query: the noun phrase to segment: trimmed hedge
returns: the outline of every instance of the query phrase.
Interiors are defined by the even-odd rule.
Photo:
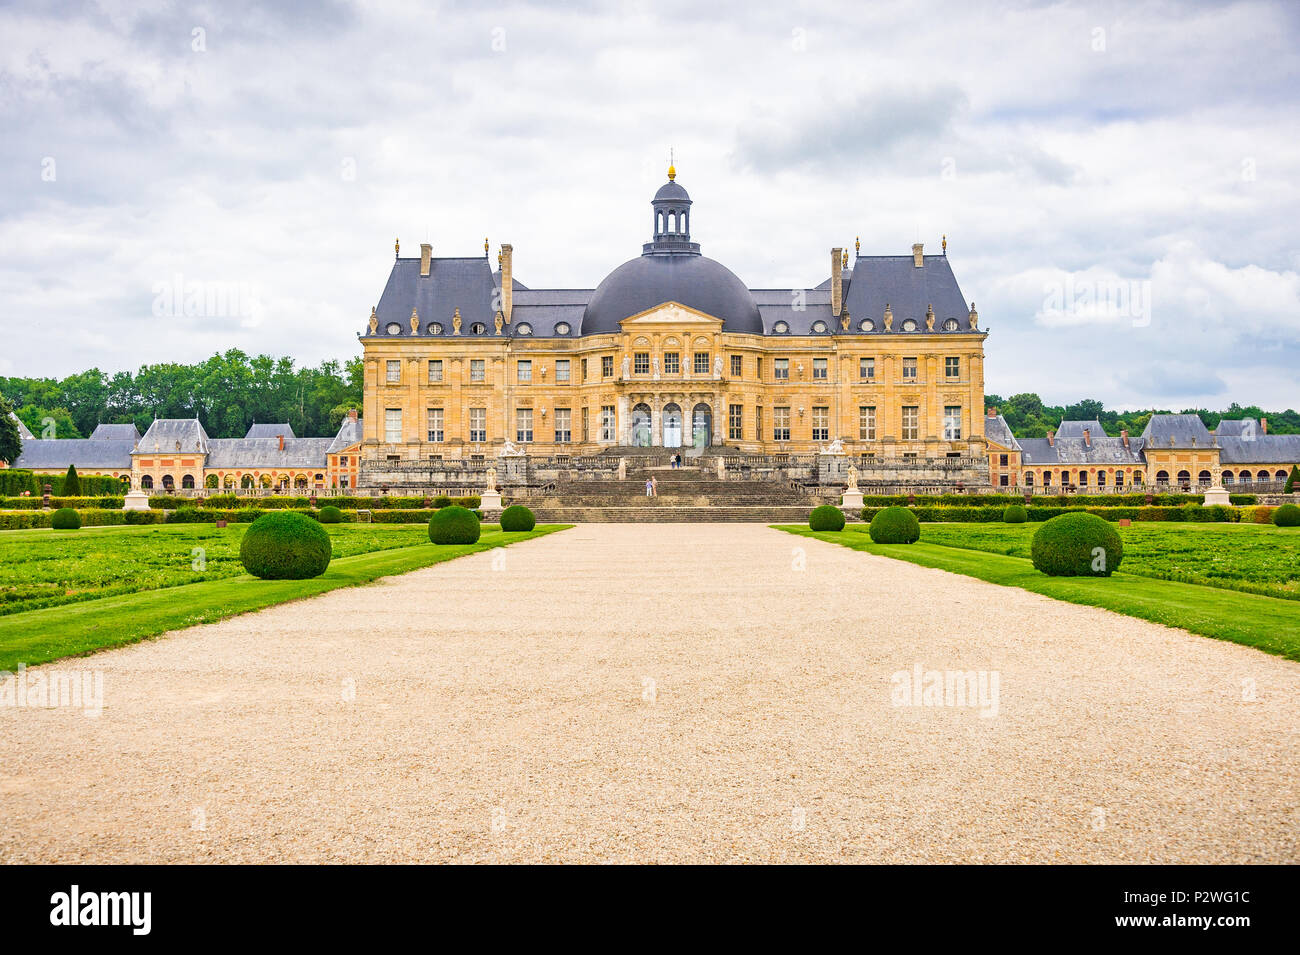
[[[64,530],[81,528],[82,522],[80,515],[74,509],[65,507],[57,510],[51,514],[50,523],[51,528]]]
[[[331,560],[332,548],[329,536],[318,522],[304,515],[292,512],[283,512],[263,515],[253,522],[245,533],[240,545],[240,559],[246,571],[262,579],[280,580],[287,579],[297,580],[314,578],[325,572]]]
[[[1035,568],[1050,576],[1080,576],[1109,577],[1120,565],[1123,554],[1122,542],[1117,531],[1108,523],[1096,515],[1085,513],[1071,513],[1052,518],[1035,532],[1031,545],[1031,559]]]
[[[473,512],[460,506],[452,505],[437,510],[429,520],[428,531],[430,539],[434,544],[444,545],[449,544],[472,544],[478,542],[481,532],[480,520]]]
[[[842,531],[846,523],[845,516],[839,507],[831,505],[821,505],[812,510],[809,517],[809,528],[814,531],[826,531],[835,532]]]
[[[536,525],[535,515],[530,509],[522,505],[511,505],[503,510],[500,519],[501,530],[505,532],[525,532],[532,531]]]
[[[1295,527],[1300,526],[1300,506],[1288,503],[1279,506],[1273,511],[1272,520],[1275,526],[1282,527]]]
[[[66,497],[51,495],[51,507],[91,508],[120,509],[124,504],[124,496]],[[28,497],[16,497],[0,499],[0,509],[40,509],[44,506],[42,496],[30,496]]]
[[[878,512],[871,520],[868,531],[873,542],[884,544],[913,543],[920,538],[920,526],[916,514],[910,509],[903,507],[888,507]]]
[[[1028,519],[1028,512],[1024,505],[1014,504],[1005,508],[1002,517],[1003,523],[1014,524],[1025,523]]]
[[[326,505],[320,509],[318,516],[319,521],[323,524],[334,524],[341,523],[343,519],[342,513],[338,507],[331,505]]]
[[[250,507],[262,510],[289,510],[308,509],[311,505],[310,497],[298,495],[245,496],[219,492],[202,499],[162,494],[150,495],[149,500],[150,508],[172,510],[189,504],[201,508],[220,508],[229,509]],[[345,511],[361,509],[380,510],[427,510],[426,497],[366,496],[317,496],[318,507],[333,506]],[[452,498],[441,495],[432,500],[433,507],[458,505],[471,510],[481,506],[481,497],[475,495]],[[40,507],[40,500],[37,496],[35,505],[24,505]],[[441,506],[437,501],[447,501]]]
[[[1089,513],[1109,521],[1117,521],[1124,518],[1137,521],[1235,522],[1241,519],[1241,512],[1236,509],[1216,505],[1208,508],[1194,504],[1178,507],[1159,506],[1139,507],[1025,507],[1029,522],[1042,522],[1067,513]],[[940,507],[917,507],[909,508],[921,522],[931,523],[958,522],[1003,522],[1006,508],[944,506]],[[884,509],[876,507],[864,507],[860,518],[867,523]]]

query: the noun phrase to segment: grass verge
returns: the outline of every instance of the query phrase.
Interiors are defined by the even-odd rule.
[[[20,662],[29,666],[136,642],[170,631],[205,623],[350,586],[356,586],[457,558],[553,533],[572,525],[540,525],[531,532],[511,533],[485,529],[479,542],[472,545],[438,546],[428,543],[335,558],[322,576],[304,581],[265,581],[247,575],[138,592],[8,615],[0,618],[0,671],[12,671]]]
[[[1004,586],[1015,587],[1067,602],[1098,607],[1206,636],[1246,645],[1294,660],[1300,660],[1300,602],[1116,572],[1109,578],[1049,577],[1035,570],[1027,559],[922,542],[896,545],[875,545],[864,532],[814,532],[802,525],[774,525],[777,529],[876,555],[961,574]]]

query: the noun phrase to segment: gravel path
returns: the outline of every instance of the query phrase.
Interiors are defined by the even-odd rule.
[[[1300,666],[1247,648],[750,525],[587,525],[544,538],[37,671],[102,671],[105,709],[96,719],[79,710],[0,707],[0,860],[8,862],[517,861],[1296,862],[1300,814]],[[997,706],[895,706],[893,674],[914,669],[997,673]]]

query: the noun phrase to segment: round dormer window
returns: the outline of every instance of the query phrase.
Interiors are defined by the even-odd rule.
[[[396,335],[401,334],[402,329],[401,323],[393,322],[386,325],[386,332],[391,335]]]
[[[942,327],[944,331],[957,331],[959,328],[959,322],[954,318],[949,318],[944,323]]]
[[[865,332],[870,332],[874,330],[874,322],[869,319],[864,319],[859,324],[860,331]]]
[[[789,332],[789,325],[784,321],[777,321],[773,328],[774,333],[779,334],[785,334]]]
[[[433,322],[428,325],[428,334],[435,336],[442,335],[444,332],[444,327],[441,323]]]
[[[530,323],[519,323],[516,327],[516,334],[519,336],[528,336],[532,335],[532,329]]]
[[[904,332],[913,332],[917,330],[917,322],[911,319],[907,319],[902,323],[901,330]]]
[[[477,322],[472,324],[470,330],[471,334],[480,335],[485,333],[486,327],[483,323]]]
[[[555,329],[555,334],[561,336],[570,334],[571,330],[571,326],[566,322],[561,322],[556,324]]]
[[[812,328],[812,332],[818,334],[825,333],[827,329],[827,326],[825,322],[820,320],[813,323]]]

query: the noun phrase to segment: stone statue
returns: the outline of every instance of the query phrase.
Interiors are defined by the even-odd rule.
[[[926,317],[926,327],[929,332],[934,330],[935,316],[932,305],[928,305]]]
[[[849,328],[851,319],[848,310],[843,310],[841,317],[841,322],[842,330],[847,331]]]
[[[629,356],[625,354],[622,360],[622,376],[625,380],[629,377],[630,361]]]
[[[514,442],[507,438],[499,455],[501,457],[514,457],[523,456],[524,452],[517,447]]]
[[[487,470],[486,475],[486,490],[491,491],[496,489],[497,485],[497,472],[495,468],[490,466]]]
[[[722,357],[720,354],[715,356],[713,371],[715,377],[720,377],[722,373],[723,363]]]
[[[855,491],[859,490],[857,482],[858,474],[858,470],[851,462],[848,467],[847,476],[848,483],[847,488],[848,491]]]
[[[503,327],[503,315],[501,312],[497,312],[495,316],[495,331],[499,337],[502,333]]]
[[[887,303],[885,307],[884,316],[884,327],[887,332],[892,330],[893,314],[889,304]]]
[[[975,308],[975,304],[972,300],[969,316],[969,327],[972,329],[978,329],[978,314]]]
[[[453,319],[453,335],[461,335],[462,320],[457,306],[454,310]]]
[[[411,334],[416,335],[418,334],[419,324],[418,312],[416,308],[413,308],[410,318]]]
[[[660,376],[659,360],[657,356],[652,359],[652,364],[653,376],[655,380],[659,380]]]
[[[376,307],[372,307],[372,311],[369,320],[369,330],[371,335],[377,334],[378,321]]]
[[[845,453],[842,440],[840,438],[836,438],[830,443],[822,453],[836,455]]]

